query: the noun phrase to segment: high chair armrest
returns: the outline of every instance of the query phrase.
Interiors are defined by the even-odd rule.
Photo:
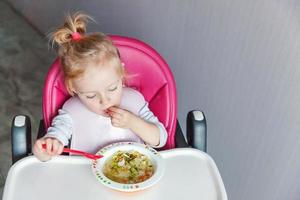
[[[203,112],[198,110],[193,110],[189,112],[187,116],[187,122],[186,126],[187,132],[187,138],[188,144],[192,146],[193,147],[205,152],[207,151],[207,133],[206,120],[205,116]]]
[[[12,163],[14,163],[20,159],[27,156],[31,151],[31,124],[30,119],[28,116],[24,115],[18,115],[13,118],[11,129],[11,137],[12,157]]]

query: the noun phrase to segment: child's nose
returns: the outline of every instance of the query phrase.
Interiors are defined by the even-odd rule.
[[[100,99],[100,104],[104,105],[108,103],[110,101],[109,97],[108,97],[105,95],[103,95]]]

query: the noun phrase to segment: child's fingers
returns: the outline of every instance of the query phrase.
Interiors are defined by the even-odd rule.
[[[58,154],[58,150],[60,145],[60,142],[57,140],[53,140],[52,143],[52,155],[57,155]]]
[[[53,143],[51,138],[48,138],[45,140],[46,144],[46,152],[50,155],[52,155],[52,143]]]
[[[122,117],[122,114],[114,112],[110,112],[109,114],[112,118],[119,119],[119,121]]]
[[[63,144],[60,143],[58,147],[57,154],[59,154],[60,155],[63,151],[64,147]]]
[[[118,127],[120,126],[120,120],[113,118],[111,121],[113,126]]]
[[[121,114],[123,110],[117,107],[111,107],[107,110],[114,112],[114,113],[118,113]]]
[[[42,153],[41,149],[37,146],[39,145],[34,145],[33,149],[33,153]]]
[[[46,161],[51,159],[51,155],[47,152],[48,151],[44,149],[42,145],[45,144],[46,144],[46,142],[45,138],[41,138],[36,141],[32,150],[34,155],[40,160],[42,161]]]
[[[47,154],[45,150],[44,151],[44,148],[42,152],[37,145],[34,145],[33,152],[36,157],[41,161],[46,161],[51,159],[51,155]]]
[[[54,145],[53,149],[53,153],[56,155],[60,155],[62,153],[64,146],[63,145],[60,141],[56,140],[54,140],[53,145]]]
[[[37,150],[40,152],[45,153],[45,149],[41,146],[46,143],[45,142],[45,141],[41,139],[37,140],[34,146],[36,147],[36,151]]]
[[[37,140],[34,146],[35,147],[39,150],[43,150],[42,145],[43,144],[41,140]]]

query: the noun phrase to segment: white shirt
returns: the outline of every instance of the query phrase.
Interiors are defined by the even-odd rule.
[[[112,126],[110,118],[99,115],[91,111],[82,103],[78,97],[74,96],[69,99],[64,103],[63,108],[59,110],[59,114],[53,119],[50,127],[48,128],[47,133],[44,137],[50,137],[58,139],[64,146],[68,145],[71,139],[71,148],[78,149],[92,153],[96,153],[100,149],[105,146],[115,142],[128,141],[143,143],[142,139],[139,137],[129,129],[119,128]],[[131,88],[123,88],[122,97],[120,107],[129,111],[143,119],[156,125],[160,131],[160,141],[158,146],[152,146],[158,148],[163,147],[166,143],[168,135],[163,125],[148,107],[148,105],[141,93]]]

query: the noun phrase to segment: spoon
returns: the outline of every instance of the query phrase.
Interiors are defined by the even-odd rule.
[[[73,153],[75,154],[84,156],[90,159],[96,160],[101,158],[104,156],[100,155],[92,154],[86,152],[73,149],[65,148],[64,147],[63,152],[69,153]],[[43,149],[46,149],[46,144],[42,144]]]

